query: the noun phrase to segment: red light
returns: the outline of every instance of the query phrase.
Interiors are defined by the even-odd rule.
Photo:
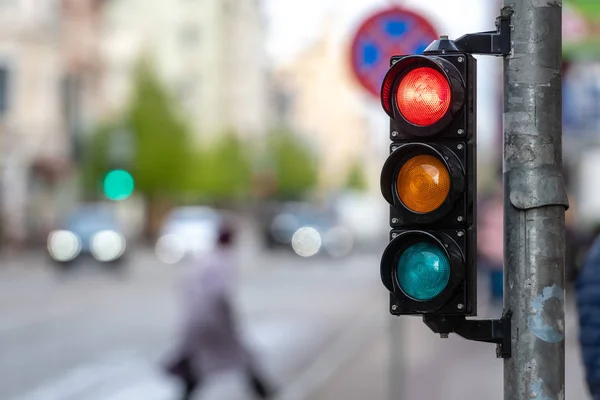
[[[407,121],[418,126],[428,126],[433,124],[440,120],[449,109],[451,101],[451,88],[449,82],[441,72],[429,67],[419,67],[407,73],[402,79],[399,85],[396,95],[397,104],[400,112]]]

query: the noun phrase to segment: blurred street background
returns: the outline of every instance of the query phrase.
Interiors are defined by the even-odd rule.
[[[191,261],[213,248],[221,215],[229,216],[239,237],[236,248],[237,276],[235,303],[241,319],[244,340],[258,355],[282,399],[502,399],[502,361],[495,358],[495,346],[433,335],[418,317],[393,319],[388,313],[388,295],[379,278],[379,259],[389,239],[388,207],[379,190],[379,171],[389,152],[388,120],[378,101],[362,89],[352,70],[351,43],[358,26],[374,12],[400,2],[370,0],[0,0],[0,400],[174,400],[178,384],[163,372],[163,365],[176,340],[179,321],[179,286]],[[567,399],[589,399],[584,383],[571,286],[592,239],[600,230],[600,103],[600,6],[593,1],[563,0],[564,75],[563,80],[564,168],[572,204],[567,216]],[[496,197],[501,168],[502,118],[502,59],[484,56],[479,59],[478,94],[478,193],[483,205]],[[405,0],[401,5],[427,18],[439,33],[456,39],[466,33],[491,30],[502,3],[496,0]],[[246,399],[240,377],[223,376],[202,389],[201,399]],[[479,279],[480,318],[499,316],[493,271],[481,267]],[[479,243],[486,249],[499,247],[490,227],[481,229]]]

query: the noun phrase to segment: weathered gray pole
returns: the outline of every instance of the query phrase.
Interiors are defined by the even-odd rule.
[[[504,224],[505,280],[505,308],[513,311],[512,335],[512,357],[504,361],[504,400],[561,400],[565,399],[564,370],[564,210],[568,205],[562,172],[562,125],[561,28],[562,0],[504,0],[504,13],[512,12],[512,52],[504,61],[504,170],[505,205]]]

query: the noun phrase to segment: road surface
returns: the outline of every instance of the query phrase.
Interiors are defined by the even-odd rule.
[[[240,258],[248,263],[241,272],[237,302],[246,340],[263,360],[266,373],[278,384],[281,400],[343,400],[390,399],[391,382],[403,392],[393,400],[432,399],[502,399],[502,361],[494,358],[494,345],[469,342],[452,336],[443,340],[431,333],[418,318],[394,319],[387,314],[386,294],[379,281],[378,254],[361,255],[333,262],[325,258],[305,259],[281,253],[271,254],[256,251]],[[149,252],[137,252],[132,259],[131,271],[122,277],[104,273],[90,265],[70,276],[61,278],[53,273],[39,256],[29,256],[0,269],[0,400],[174,400],[178,385],[161,373],[160,364],[172,346],[178,317],[176,290],[181,267],[159,264]],[[576,337],[574,309],[569,305],[567,317],[567,399],[585,400],[589,398],[584,388]],[[215,378],[198,397],[204,400],[247,400],[241,378],[234,375]],[[481,300],[480,317],[495,316]],[[388,370],[393,360],[400,370]],[[479,294],[485,298],[485,287],[482,283]],[[395,320],[393,335],[389,324]]]
[[[178,318],[176,289],[181,267],[160,264],[149,252],[139,252],[132,257],[130,271],[124,276],[103,273],[89,264],[70,276],[56,276],[39,257],[32,256],[0,272],[0,370],[2,378],[0,398],[10,400],[59,400],[171,399],[178,389],[176,384],[163,375],[158,367],[172,346]],[[370,310],[379,309],[382,297],[377,277],[375,256],[353,257],[338,263],[321,257],[310,261],[288,254],[265,254],[254,260],[261,266],[241,275],[238,300],[245,338],[263,360],[266,371],[282,390],[283,396],[304,398],[311,389],[310,378],[304,378],[303,388],[289,383],[299,376],[321,375],[321,366],[313,366],[317,358],[356,336],[355,332],[365,335],[365,322],[359,316]],[[202,399],[243,399],[243,388],[237,376],[226,376],[215,380],[204,391]]]

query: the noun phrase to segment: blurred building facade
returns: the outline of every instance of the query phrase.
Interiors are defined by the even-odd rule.
[[[91,131],[101,115],[104,104],[100,85],[104,74],[104,64],[101,49],[101,25],[104,7],[108,4],[110,0],[61,0],[61,40],[59,49],[63,63],[63,76],[61,84],[61,91],[63,111],[67,130],[72,140],[73,148],[72,156],[78,157],[79,138],[86,132]]]
[[[357,162],[365,167],[370,189],[374,191],[378,190],[378,185],[371,185],[379,180],[380,156],[373,145],[364,99],[360,97],[359,87],[353,80],[344,48],[337,43],[334,28],[334,20],[330,17],[326,22],[321,34],[316,42],[288,63],[281,65],[274,73],[275,86],[278,93],[280,122],[308,138],[320,152],[320,179],[324,187],[335,188],[343,185],[350,168]]]
[[[0,105],[3,123],[3,138],[12,142],[25,159],[29,160],[39,155],[56,155],[64,152],[65,144],[61,120],[60,99],[61,55],[57,50],[57,44],[60,39],[60,5],[58,1],[46,0],[33,1],[29,0],[13,0],[0,3]]]
[[[51,165],[53,169],[67,164],[69,146],[61,106],[61,81],[64,67],[58,45],[61,39],[61,2],[57,0],[12,0],[0,2],[0,143],[2,150],[1,198],[3,238],[14,244],[22,243],[27,238],[27,206],[31,198],[30,188],[32,180],[40,169],[35,166]]]
[[[96,86],[102,73],[99,49],[99,32],[98,27],[100,12],[107,0],[9,0],[0,3],[0,144],[2,151],[1,199],[3,238],[13,243],[22,243],[25,239],[41,234],[55,224],[56,216],[72,204],[78,195],[70,183],[77,160],[78,140],[84,131],[96,122],[94,113],[102,103]]]
[[[159,75],[182,105],[198,136],[209,136],[228,130],[234,130],[243,135],[256,135],[265,132],[269,124],[269,111],[267,91],[267,76],[263,45],[263,21],[259,0],[212,0],[200,1],[138,0],[111,1],[106,9],[103,28],[103,52],[107,69],[103,86],[107,115],[118,114],[128,102],[132,87],[133,77],[137,63],[143,57],[149,57]]]

